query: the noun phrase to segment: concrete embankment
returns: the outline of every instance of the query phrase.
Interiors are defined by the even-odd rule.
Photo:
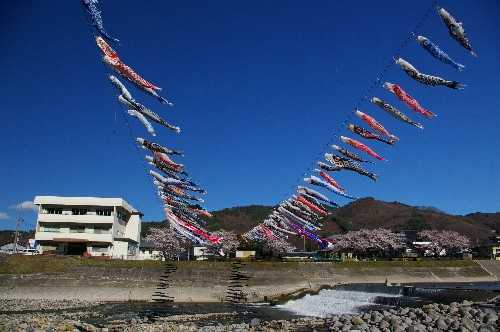
[[[278,298],[282,296],[303,290],[316,290],[323,286],[333,286],[340,283],[398,283],[483,282],[500,280],[500,262],[464,262],[445,261],[426,265],[418,262],[335,263],[291,262],[248,262],[242,271],[251,277],[245,290],[250,301]],[[75,299],[91,301],[107,301],[150,300],[162,273],[162,268],[141,267],[123,268],[100,266],[75,266],[64,271],[24,274],[0,274],[0,299]],[[230,262],[177,262],[178,269],[169,277],[171,288],[167,292],[179,302],[218,302],[222,300],[229,281]]]

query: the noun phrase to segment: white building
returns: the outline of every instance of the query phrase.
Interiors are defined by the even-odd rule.
[[[38,214],[35,237],[40,246],[40,252],[52,251],[59,254],[81,255],[85,253],[92,256],[105,256],[124,259],[131,258],[137,255],[138,244],[140,240],[141,222],[142,214],[121,198],[71,197],[43,196],[36,196],[33,203],[38,206]]]

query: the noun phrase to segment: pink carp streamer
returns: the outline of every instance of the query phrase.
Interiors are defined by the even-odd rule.
[[[399,85],[387,82],[385,82],[383,86],[389,91],[395,95],[404,103],[411,109],[420,114],[427,117],[431,118],[436,116],[435,114],[421,106],[418,101],[401,88]]]
[[[368,154],[369,155],[379,160],[384,161],[385,159],[379,155],[374,151],[370,148],[364,144],[358,141],[344,136],[340,136],[340,140],[345,143]]]

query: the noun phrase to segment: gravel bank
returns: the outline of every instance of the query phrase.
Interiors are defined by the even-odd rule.
[[[211,312],[188,314],[182,312],[184,308],[179,308],[177,313],[160,316],[153,314],[107,313],[86,302],[76,301],[59,301],[55,302],[30,300],[28,301],[1,301],[0,324],[0,331],[134,331],[246,331],[368,331],[373,332],[382,331],[386,332],[419,331],[469,331],[492,332],[499,331],[499,318],[500,308],[493,303],[487,304],[477,304],[467,301],[448,305],[440,304],[428,304],[418,308],[404,308],[385,310],[375,310],[359,315],[340,315],[322,319],[310,318],[271,319],[256,312],[242,311],[235,307],[211,304],[211,308],[218,312]]]

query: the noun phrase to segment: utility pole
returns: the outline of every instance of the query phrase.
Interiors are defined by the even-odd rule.
[[[22,217],[18,216],[16,223],[16,228],[14,240],[14,253],[17,254],[18,250],[19,231],[19,228],[22,222],[24,222],[24,220]]]

